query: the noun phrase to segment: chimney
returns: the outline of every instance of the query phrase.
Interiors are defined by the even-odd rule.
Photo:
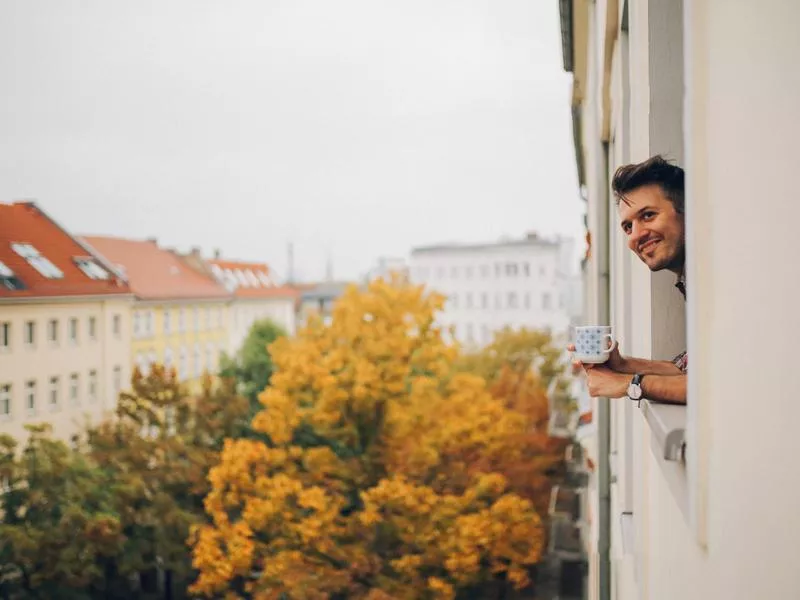
[[[220,249],[216,248],[215,248],[213,252],[213,255],[215,260],[219,260],[221,257],[221,253]]]
[[[155,245],[158,245],[158,241],[156,237],[148,237],[147,239],[146,237],[146,241]]]
[[[201,258],[201,251],[200,247],[196,246],[192,246],[190,250],[190,256],[191,256],[195,258]]]

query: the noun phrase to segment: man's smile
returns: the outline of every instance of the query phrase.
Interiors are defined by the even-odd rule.
[[[639,246],[639,253],[644,253],[648,252],[654,248],[660,241],[656,239],[652,239],[647,241]]]

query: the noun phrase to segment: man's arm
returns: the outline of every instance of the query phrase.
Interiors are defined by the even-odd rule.
[[[687,377],[685,374],[673,375],[648,375],[642,379],[641,385],[644,398],[651,400],[669,403],[680,404],[686,404],[687,392]]]
[[[627,395],[628,386],[632,380],[631,375],[614,371],[604,366],[598,365],[585,369],[587,380],[587,384],[590,396],[595,397],[621,398]],[[641,385],[644,398],[649,400],[679,404],[686,404],[686,375],[682,374],[672,375],[648,375],[642,379]]]
[[[630,374],[640,373],[644,375],[653,376],[672,376],[681,375],[681,371],[672,361],[652,360],[629,357],[621,357],[621,361],[612,367],[619,372]]]

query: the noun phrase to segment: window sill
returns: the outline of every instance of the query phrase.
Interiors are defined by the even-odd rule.
[[[659,457],[668,461],[683,462],[685,458],[685,452],[686,444],[685,435],[687,416],[687,410],[685,405],[659,403],[643,400],[641,404],[641,409],[653,435],[653,442],[658,445],[653,449],[658,451]]]

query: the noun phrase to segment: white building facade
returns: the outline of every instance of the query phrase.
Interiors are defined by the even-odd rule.
[[[409,271],[411,281],[447,296],[446,306],[441,318],[442,325],[453,327],[455,338],[465,346],[483,346],[491,343],[494,333],[506,327],[517,328],[549,329],[555,335],[565,334],[570,323],[570,313],[576,297],[574,269],[570,270],[572,244],[565,240],[545,240],[531,233],[526,238],[483,244],[457,244],[423,247],[412,249]]]
[[[574,74],[572,106],[578,171],[587,204],[587,222],[593,245],[584,269],[586,289],[585,319],[613,325],[624,354],[664,360],[687,348],[689,353],[688,404],[681,406],[616,399],[594,399],[596,434],[583,440],[595,466],[585,539],[589,555],[588,598],[627,600],[800,598],[800,572],[795,565],[800,534],[800,480],[789,458],[800,453],[800,442],[795,431],[800,414],[794,387],[795,339],[800,337],[800,314],[796,307],[800,292],[795,243],[800,204],[796,202],[800,95],[800,39],[794,30],[800,19],[800,3],[777,0],[669,0],[561,0],[565,68]],[[650,272],[626,249],[608,184],[618,165],[642,161],[655,154],[664,154],[686,168],[687,302],[673,289],[674,275]]]

